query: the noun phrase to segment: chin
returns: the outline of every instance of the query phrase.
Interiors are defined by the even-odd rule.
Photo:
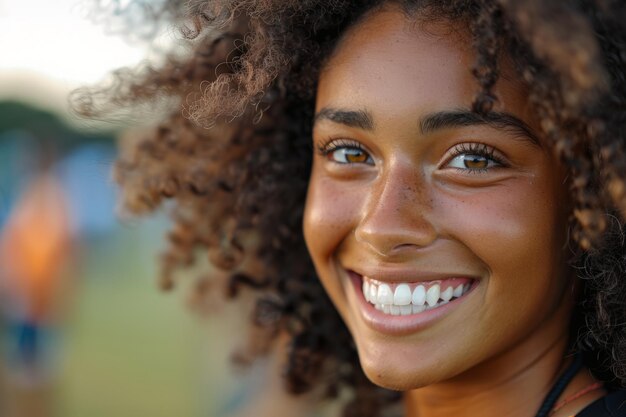
[[[400,350],[394,349],[390,350],[373,347],[366,349],[358,346],[360,364],[367,378],[374,384],[384,388],[399,391],[405,391],[424,387],[440,381],[446,379],[445,371],[442,366],[434,363],[412,359],[423,355],[405,355],[399,354]],[[385,352],[393,352],[391,355]]]
[[[362,368],[367,378],[376,385],[388,389],[398,391],[406,391],[424,387],[436,382],[437,380],[425,378],[425,374],[417,370],[413,370],[409,368],[401,369],[396,369],[388,367],[369,367],[362,364]]]

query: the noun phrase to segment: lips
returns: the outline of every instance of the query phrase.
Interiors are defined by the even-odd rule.
[[[395,335],[409,334],[426,327],[451,312],[467,298],[468,293],[472,292],[478,281],[474,278],[453,276],[433,275],[434,279],[428,280],[421,276],[419,281],[384,281],[367,276],[363,276],[353,271],[347,271],[355,291],[357,305],[365,322],[372,328],[380,332]]]

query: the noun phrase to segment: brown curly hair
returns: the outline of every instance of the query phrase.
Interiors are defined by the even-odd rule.
[[[347,387],[352,394],[344,409],[345,416],[378,416],[399,400],[400,395],[372,385],[360,369],[353,341],[319,283],[303,242],[301,223],[312,154],[310,139],[317,78],[322,66],[345,29],[387,0],[230,0],[200,1],[167,0],[156,10],[143,5],[145,23],[154,29],[168,22],[179,25],[186,49],[177,45],[161,62],[115,73],[113,84],[75,91],[74,106],[83,116],[102,116],[139,104],[166,103],[169,115],[116,164],[115,179],[123,188],[123,208],[134,214],[150,213],[171,199],[173,223],[162,265],[162,287],[171,288],[175,271],[193,264],[199,248],[209,253],[210,262],[222,272],[198,279],[197,292],[206,291],[217,275],[227,276],[226,293],[234,298],[243,286],[260,291],[252,319],[255,337],[267,341],[286,331],[291,338],[285,375],[289,392],[302,393],[316,387],[331,398]],[[626,386],[626,255],[622,222],[626,216],[626,4],[618,0],[448,0],[394,0],[411,19],[448,20],[468,27],[477,57],[472,71],[478,85],[473,111],[486,115],[497,99],[492,90],[498,78],[501,56],[510,56],[519,77],[529,85],[529,99],[541,123],[542,133],[556,150],[567,169],[573,204],[569,231],[574,242],[570,259],[584,287],[572,323],[572,346],[585,354],[587,366],[608,385]]]

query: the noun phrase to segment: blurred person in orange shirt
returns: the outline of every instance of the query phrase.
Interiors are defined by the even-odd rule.
[[[48,385],[54,370],[50,358],[50,342],[54,335],[61,303],[59,303],[69,259],[72,251],[72,233],[70,208],[63,188],[48,162],[27,185],[14,207],[0,235],[0,309],[6,317],[7,325],[8,362],[9,382],[15,385],[34,387]]]

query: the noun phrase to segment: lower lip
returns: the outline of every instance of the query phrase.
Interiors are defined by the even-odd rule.
[[[362,277],[350,270],[348,274],[355,291],[356,297],[365,323],[372,329],[382,333],[399,336],[411,334],[426,328],[452,311],[464,302],[469,294],[473,291],[476,281],[473,282],[471,287],[463,296],[454,299],[445,304],[435,308],[418,313],[409,315],[390,315],[376,309],[374,305],[365,300],[362,290]]]

